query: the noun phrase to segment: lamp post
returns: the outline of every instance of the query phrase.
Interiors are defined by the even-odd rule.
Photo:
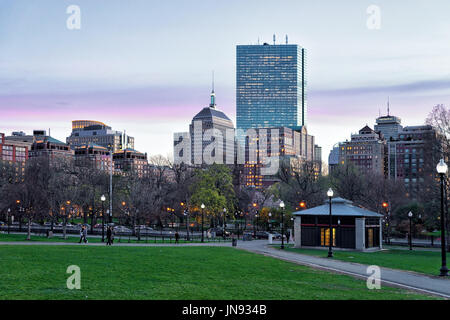
[[[21,201],[20,200],[16,200],[17,208],[17,212],[18,210],[17,214],[19,217],[19,232],[22,232],[22,208],[20,204],[21,204]]]
[[[201,206],[202,212],[201,229],[201,241],[203,244],[204,240],[204,210],[205,206],[202,202]]]
[[[186,218],[186,223],[187,241],[189,241],[189,212],[187,208],[184,211],[184,215]]]
[[[389,245],[390,243],[390,234],[389,230],[390,226],[390,218],[389,203],[387,202],[383,202],[382,205],[383,208],[385,208],[386,214],[385,223],[386,231],[386,235],[387,239],[386,240]]]
[[[339,236],[337,236],[336,245],[339,246],[340,246],[341,242],[340,239],[340,233],[341,227],[340,229],[341,224],[341,220],[339,218],[337,222],[338,224],[338,233],[337,233]]]
[[[223,239],[227,238],[226,237],[225,233],[226,225],[226,221],[225,223],[227,209],[225,208],[223,208]]]
[[[269,230],[270,233],[271,231],[271,220],[272,214],[270,211],[268,214],[269,219],[268,217],[268,223],[269,225],[268,224]]]
[[[410,228],[409,235],[409,242],[410,250],[412,250],[412,220],[413,214],[410,210],[408,214],[408,215],[410,227],[409,230]]]
[[[106,199],[105,195],[102,195],[100,199],[102,203],[102,242],[104,242],[104,213],[105,215],[104,208],[104,203]]]
[[[328,257],[331,258],[333,257],[332,246],[333,237],[332,222],[332,203],[333,191],[330,187],[328,191],[327,190],[327,195],[329,199],[329,246]]]
[[[445,225],[444,202],[444,175],[448,172],[448,167],[442,158],[436,168],[440,176],[441,201],[441,238],[441,257],[442,263],[440,271],[440,276],[448,276],[448,269],[446,265],[446,256]]]
[[[281,217],[281,241],[282,241],[281,245],[281,249],[284,249],[284,209],[285,205],[283,201],[281,201],[279,205],[282,210]]]
[[[239,240],[239,225],[238,223],[239,213],[237,212],[234,213],[235,220],[235,224],[234,228],[236,232],[237,230],[237,237]]]
[[[8,234],[10,234],[10,214],[11,210],[12,209],[8,208],[7,213],[7,220]]]

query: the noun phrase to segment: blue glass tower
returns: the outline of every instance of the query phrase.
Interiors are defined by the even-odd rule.
[[[280,127],[298,128],[306,125],[306,114],[307,110],[306,97],[306,82],[305,69],[306,63],[305,58],[306,54],[305,49],[295,44],[270,45],[265,43],[261,45],[237,45],[236,95],[236,111],[237,129]]]

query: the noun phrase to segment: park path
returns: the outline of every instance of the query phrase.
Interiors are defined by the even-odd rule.
[[[229,242],[191,243],[181,243],[177,244],[173,243],[124,243],[126,242],[119,243],[115,242],[112,246],[115,247],[119,246],[130,247],[162,247],[166,246],[168,247],[175,246],[173,247],[184,246],[231,246],[231,243]],[[66,246],[106,246],[105,243],[99,242],[86,243],[64,242],[55,242],[35,241],[31,242],[19,241],[0,241],[0,245],[29,245]]]
[[[266,241],[257,241],[240,242],[240,248],[253,252],[280,259],[324,270],[351,275],[365,279],[369,276],[367,272],[367,265],[350,262],[346,262],[334,259],[317,257],[276,249],[268,245]],[[395,286],[441,296],[450,299],[450,279],[445,279],[438,276],[434,277],[407,271],[396,270],[388,268],[380,267],[381,273],[381,283],[390,286]],[[324,255],[327,253],[324,250]]]
[[[349,275],[367,280],[367,265],[350,262],[346,262],[333,259],[316,257],[282,250],[269,246],[267,240],[255,240],[251,241],[238,241],[238,248],[255,253],[319,269]],[[404,288],[430,294],[436,295],[450,299],[450,279],[446,279],[405,271],[397,270],[381,267],[381,283],[385,285]],[[112,246],[139,247],[148,247],[193,246],[197,247],[202,246],[231,247],[231,243],[200,243],[160,244],[144,243],[140,244],[132,243],[116,243]],[[91,243],[85,244],[58,242],[27,242],[19,241],[15,242],[9,241],[7,242],[0,242],[0,245],[36,245],[59,246],[105,246],[105,243]]]

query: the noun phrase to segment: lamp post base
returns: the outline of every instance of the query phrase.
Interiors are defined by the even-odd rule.
[[[330,250],[328,253],[328,258],[332,258],[333,256],[333,254]]]
[[[449,271],[447,267],[445,266],[443,267],[441,267],[440,272],[440,276],[446,277],[447,275],[448,277],[448,271]]]

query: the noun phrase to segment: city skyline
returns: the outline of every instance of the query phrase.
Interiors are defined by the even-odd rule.
[[[236,11],[237,1],[229,4],[175,1],[155,6],[139,0],[127,9],[115,1],[91,3],[87,1],[76,1],[81,9],[81,30],[66,29],[66,9],[72,2],[64,1],[30,5],[24,1],[4,1],[0,13],[1,44],[4,49],[0,54],[0,109],[2,113],[0,128],[8,135],[13,131],[23,130],[30,134],[33,129],[51,129],[52,136],[62,141],[70,134],[72,120],[85,119],[101,121],[136,138],[136,150],[150,154],[171,154],[173,133],[185,130],[193,116],[209,103],[211,69],[215,71],[215,87],[218,108],[228,115],[236,126],[235,78],[236,44],[272,43],[272,35],[276,34],[277,43],[284,43],[285,34],[289,35],[289,42],[306,48],[308,52],[308,131],[316,137],[316,143],[323,147],[324,160],[334,143],[347,139],[350,133],[357,132],[365,122],[373,128],[378,113],[385,114],[389,95],[392,114],[400,117],[405,125],[422,124],[434,105],[448,102],[450,95],[449,58],[444,55],[450,50],[450,23],[446,20],[449,4],[439,0],[431,9],[421,0],[407,6],[382,1],[378,3],[381,10],[381,30],[369,30],[366,25],[368,2],[351,2],[339,5],[329,2],[323,7],[301,1],[285,1],[278,4],[258,4],[253,1],[243,2]],[[266,23],[271,16],[274,23]],[[210,19],[221,23],[211,24]]]

